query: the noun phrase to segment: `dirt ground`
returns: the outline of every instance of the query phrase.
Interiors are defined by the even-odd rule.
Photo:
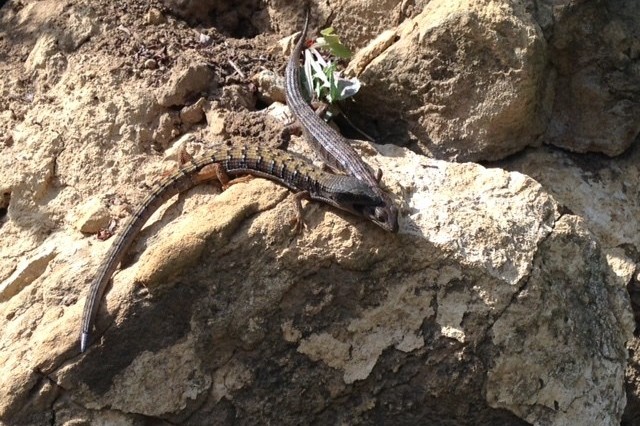
[[[215,72],[215,81],[220,92],[225,86],[242,85],[251,94],[252,86],[251,77],[262,69],[279,70],[284,67],[284,56],[272,48],[281,36],[271,33],[260,34],[250,38],[233,34],[254,33],[258,31],[248,20],[237,20],[234,28],[225,20],[228,31],[222,32],[211,26],[210,20],[205,18],[191,26],[159,1],[144,2],[132,0],[119,3],[79,1],[61,3],[49,1],[39,2],[17,1],[8,2],[3,9],[1,25],[3,30],[0,37],[0,67],[3,77],[1,84],[2,90],[3,131],[0,137],[3,147],[12,147],[10,130],[41,102],[52,102],[47,92],[57,83],[67,63],[66,56],[82,56],[82,74],[74,77],[65,76],[67,86],[72,90],[74,86],[82,86],[84,81],[106,73],[111,77],[112,85],[100,87],[97,99],[107,99],[118,94],[125,82],[135,81],[141,94],[162,86],[169,77],[170,72],[182,57],[208,64]],[[62,33],[63,43],[50,49],[60,51],[58,73],[43,70],[44,64],[35,65],[33,72],[25,72],[24,65],[37,42],[45,33]],[[84,9],[87,16],[96,19],[89,23],[79,23],[77,28],[68,28],[70,15]],[[261,107],[254,99],[252,105],[230,103],[224,106],[234,109]],[[110,58],[111,66],[105,70],[103,61],[94,58]],[[221,93],[210,93],[213,99]],[[34,10],[24,14],[26,8]]]

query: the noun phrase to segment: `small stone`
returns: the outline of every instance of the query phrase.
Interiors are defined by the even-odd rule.
[[[222,112],[220,108],[208,108],[205,112],[208,127],[212,135],[220,135],[224,133],[225,127],[225,119],[226,115]]]
[[[37,69],[45,68],[47,59],[53,55],[58,50],[57,45],[57,40],[53,35],[45,34],[38,39],[28,56],[25,62],[25,68],[28,73],[32,72]]]
[[[274,102],[265,109],[264,110],[265,114],[269,115],[282,123],[286,125],[293,123],[295,119],[292,114],[290,108],[286,105],[282,103],[278,102]]]
[[[156,60],[152,59],[147,59],[144,63],[144,68],[154,70],[152,69],[157,69],[158,65]]]
[[[179,127],[180,120],[176,113],[166,113],[160,116],[158,126],[154,133],[153,138],[157,143],[165,149],[169,146],[169,142],[180,134]]]
[[[199,33],[198,40],[199,43],[203,45],[208,45],[211,41],[211,37],[208,35],[203,33]]]
[[[92,198],[78,207],[74,222],[74,227],[81,232],[92,234],[96,233],[109,224],[110,217],[108,209],[103,204],[99,198]]]
[[[276,102],[285,103],[284,78],[272,71],[268,70],[263,70],[252,77],[252,80],[258,89],[257,92],[259,99],[270,104]]]
[[[200,122],[204,119],[204,115],[203,108],[206,102],[204,98],[200,98],[195,104],[184,107],[180,112],[180,118],[183,123],[190,124],[195,124]]]
[[[166,18],[159,10],[155,8],[151,8],[147,14],[145,18],[147,23],[153,25],[157,25],[166,22]]]
[[[187,99],[195,94],[205,92],[210,89],[216,87],[215,75],[208,65],[204,63],[194,64],[183,64],[175,67],[169,80],[166,85],[160,88],[157,95],[158,103],[162,106],[167,107],[171,107],[185,104]]]

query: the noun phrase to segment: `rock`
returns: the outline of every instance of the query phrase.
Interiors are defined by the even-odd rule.
[[[94,197],[96,198],[91,198],[81,205],[77,210],[74,217],[72,219],[75,228],[79,231],[84,233],[93,234],[108,226],[110,219],[110,215],[108,210],[104,205],[100,198]]]
[[[536,179],[552,194],[564,210],[580,216],[586,225],[595,235],[604,248],[608,264],[615,275],[615,282],[618,287],[629,289],[637,322],[640,317],[639,279],[633,275],[637,269],[637,254],[640,247],[640,199],[637,194],[638,183],[640,179],[640,147],[634,146],[624,155],[614,159],[593,155],[578,155],[549,148],[527,151],[505,163],[506,167],[526,174]],[[639,339],[635,337],[629,340],[631,359],[626,369],[627,397],[628,404],[623,421],[627,424],[635,424],[640,412],[640,404],[638,380],[640,373],[637,367],[640,356],[637,350]],[[610,409],[601,405],[597,409]]]
[[[57,44],[57,39],[52,34],[44,34],[38,38],[25,63],[25,69],[29,74],[37,69],[44,68],[48,59],[58,51]]]
[[[148,416],[160,416],[182,410],[198,401],[200,395],[206,395],[211,386],[212,378],[210,374],[197,366],[201,361],[192,342],[187,341],[157,352],[145,352],[114,379],[114,385],[103,400],[111,401],[111,408],[127,412],[134,406],[136,412]],[[165,392],[162,398],[149,398],[143,393],[132,392],[141,385],[150,388],[154,387],[160,382],[165,383],[169,392]],[[98,402],[91,405],[93,409],[105,408]],[[141,380],[147,383],[142,384]]]
[[[382,403],[377,377],[392,368],[396,380],[405,381],[404,374],[428,378],[427,388],[421,381],[406,386],[415,399],[435,398],[446,407],[466,400],[467,408],[495,417],[504,408],[524,419],[540,418],[559,423],[567,419],[583,424],[597,407],[604,422],[621,417],[622,375],[626,358],[624,342],[631,334],[627,299],[596,242],[576,216],[558,216],[554,201],[532,180],[523,175],[475,165],[428,161],[400,149],[386,146],[371,163],[384,169],[385,182],[396,195],[405,193],[400,235],[390,235],[357,218],[314,203],[305,207],[306,229],[302,236],[293,235],[290,221],[294,216],[287,191],[261,179],[235,186],[164,227],[135,264],[117,274],[97,324],[103,329],[107,313],[113,323],[85,357],[48,373],[65,389],[74,389],[75,401],[95,409],[110,406],[124,413],[144,413],[151,416],[196,416],[202,403],[221,416],[220,391],[211,387],[224,365],[234,364],[241,378],[225,394],[224,400],[243,411],[262,404],[262,394],[274,386],[260,379],[265,368],[288,383],[288,390],[278,393],[275,411],[264,411],[263,418],[275,418],[301,402],[299,395],[334,393],[334,399],[314,398],[314,409],[339,409],[339,401],[355,383],[368,399]],[[80,302],[57,321],[70,338],[58,341],[58,356],[75,351]],[[148,380],[161,364],[176,386],[149,388]],[[526,392],[515,391],[514,366],[527,377],[540,377],[547,385],[540,387],[536,378]],[[14,384],[12,397],[4,393],[4,418],[24,396]],[[595,380],[580,380],[575,371],[588,362]],[[557,353],[547,330],[553,326],[554,336],[563,336],[563,349]],[[574,356],[575,368],[556,369],[557,363],[566,363],[565,353]],[[486,402],[475,387],[489,379]],[[416,416],[429,408],[403,407]],[[292,344],[291,333],[284,333],[284,327],[301,332]],[[587,408],[581,401],[603,401]],[[364,411],[361,418],[369,420],[374,411]],[[437,389],[457,389],[443,396]],[[520,352],[523,343],[533,351]],[[102,249],[93,254],[98,263]],[[555,400],[563,410],[553,410]],[[449,374],[436,374],[443,367]],[[135,283],[147,286],[143,292]]]
[[[212,105],[206,106],[204,111],[208,127],[212,135],[216,136],[224,133],[225,127],[225,113],[216,105]]]
[[[531,423],[544,424],[617,424],[624,407],[624,373],[626,353],[626,341],[631,338],[634,327],[624,286],[620,284],[604,260],[602,252],[580,219],[575,216],[565,215],[556,223],[554,232],[542,244],[530,276],[522,290],[492,326],[492,340],[500,354],[488,374],[487,399],[492,407],[505,408]],[[585,391],[582,398],[573,397],[576,387]],[[595,347],[586,342],[598,342]]]
[[[168,148],[164,150],[163,155],[164,161],[171,161],[180,164],[182,158],[190,145],[194,145],[197,141],[193,134],[188,133],[183,135],[173,142]]]
[[[153,8],[150,8],[146,16],[146,20],[148,24],[154,25],[158,25],[166,22],[166,18],[162,13],[161,11],[156,8],[151,7]]]
[[[527,151],[503,164],[507,169],[527,174],[543,185],[565,209],[583,218],[589,228],[607,249],[628,245],[640,250],[640,201],[636,189],[640,183],[640,170],[637,165],[640,160],[640,147],[634,147],[627,155],[614,159],[592,156],[587,157],[561,152],[550,148]]]
[[[496,2],[488,0],[477,2],[436,0],[428,3],[419,15],[402,23],[396,31],[397,40],[372,60],[371,53],[376,48],[368,47],[354,58],[354,69],[367,63],[358,76],[364,83],[358,97],[358,109],[367,111],[382,123],[377,131],[381,141],[399,143],[398,134],[413,134],[421,150],[439,158],[455,159],[459,161],[495,160],[517,152],[529,145],[535,145],[543,132],[551,105],[549,93],[553,80],[546,70],[546,43],[536,23],[522,5],[516,2]],[[379,39],[372,43],[377,46]]]
[[[169,282],[172,277],[188,268],[192,262],[201,257],[204,249],[210,241],[208,236],[213,235],[217,238],[225,239],[227,234],[237,228],[245,217],[273,207],[275,203],[283,199],[285,191],[280,188],[275,192],[274,187],[265,181],[260,180],[259,184],[249,188],[250,192],[243,191],[240,196],[235,195],[242,190],[242,185],[234,185],[218,197],[215,205],[203,206],[201,214],[195,213],[204,220],[196,223],[189,221],[181,222],[170,236],[142,255],[134,281],[143,285],[151,291],[160,283]],[[222,222],[209,220],[207,210],[218,207],[221,211]]]
[[[215,80],[214,74],[207,64],[196,64],[177,66],[172,72],[170,79],[165,86],[158,91],[157,96],[158,103],[162,106],[166,107],[179,106],[185,105],[190,97],[195,96],[207,91],[211,88],[215,88],[217,84]]]
[[[198,36],[198,43],[205,46],[210,44],[212,40],[211,36],[207,35],[209,34],[199,33]]]
[[[255,84],[257,88],[257,93],[260,100],[269,104],[276,102],[285,103],[284,82],[284,78],[270,70],[262,70],[251,79]]]
[[[628,385],[626,423],[632,424],[638,404],[637,354],[628,359],[626,344],[637,350],[626,287],[632,294],[634,307],[640,306],[638,270],[637,153],[614,159],[563,153],[544,145],[491,167],[432,160],[398,147],[353,143],[371,165],[384,171],[383,182],[401,207],[401,231],[391,236],[362,219],[321,204],[304,202],[305,231],[299,236],[292,229],[294,197],[284,187],[256,178],[220,193],[215,185],[201,185],[167,202],[152,216],[115,274],[98,312],[96,338],[86,354],[79,355],[78,334],[87,288],[115,240],[100,241],[76,231],[70,213],[95,199],[108,201],[113,217],[124,220],[176,164],[182,149],[197,155],[217,143],[254,143],[274,146],[282,127],[256,107],[251,86],[225,65],[230,60],[242,67],[278,69],[284,59],[267,51],[279,36],[269,35],[238,41],[211,29],[212,42],[204,51],[193,29],[175,20],[159,27],[146,23],[147,8],[134,4],[91,3],[88,13],[79,13],[77,0],[1,7],[2,46],[9,50],[1,66],[0,97],[7,109],[0,127],[12,139],[0,156],[0,188],[11,192],[10,203],[0,221],[0,318],[0,423],[11,425],[172,423],[200,425],[241,423],[326,424],[424,423],[438,419],[453,424],[620,424]],[[385,6],[389,23],[411,15],[418,24],[415,34],[407,23],[395,30],[401,39],[362,60],[363,73],[419,32],[425,36],[411,60],[424,60],[432,78],[412,85],[412,73],[397,78],[418,94],[437,92],[443,102],[459,101],[472,82],[489,82],[485,90],[507,100],[524,131],[511,146],[529,144],[530,128],[546,99],[534,106],[517,104],[538,99],[523,87],[539,94],[537,61],[549,53],[538,33],[552,37],[555,18],[586,3],[539,1],[534,14],[545,21],[540,31],[515,2],[430,2],[430,19],[418,14],[419,4],[375,5],[375,13]],[[72,15],[96,17],[96,30],[78,50],[56,52],[31,76],[25,76],[25,62],[39,34],[60,34]],[[226,90],[211,90],[211,81],[197,73],[190,81],[186,64],[219,63]],[[204,92],[207,124],[187,125],[176,118]],[[266,18],[277,3],[254,14],[228,9],[220,19],[252,28],[248,16],[284,29]],[[161,72],[143,72],[136,67],[151,56],[174,68],[168,83]],[[155,128],[168,130],[167,149],[159,153],[151,137]],[[518,128],[516,121],[501,129],[489,114],[486,128],[503,135]],[[626,44],[615,24],[601,36]],[[450,116],[452,133],[465,115],[449,105],[459,116]],[[418,104],[425,99],[404,91],[404,101]],[[52,69],[56,55],[63,55],[68,66]],[[291,138],[296,152],[306,152],[300,137]],[[155,95],[165,94],[171,106],[157,104]],[[484,151],[468,136],[473,156]],[[473,102],[488,102],[477,86]],[[498,57],[505,68],[481,61]],[[452,51],[459,59],[447,74]],[[362,35],[371,31],[361,24],[354,30]],[[352,22],[366,22],[366,10]],[[173,132],[189,132],[175,141]],[[243,61],[249,51],[256,62]]]
[[[266,114],[272,117],[277,120],[285,126],[294,122],[295,118],[291,112],[290,108],[286,105],[279,102],[275,102],[270,105],[264,110]]]
[[[633,278],[633,275],[636,269],[636,265],[631,258],[627,256],[626,252],[621,248],[614,248],[606,251],[606,257],[608,264],[617,277],[617,282],[619,286],[624,287],[628,286]]]
[[[396,31],[392,30],[387,30],[381,33],[366,46],[358,51],[351,60],[345,72],[350,75],[359,75],[363,73],[367,65],[369,65],[373,60],[379,56],[395,42],[398,35]]]
[[[637,395],[640,395],[640,372],[637,367],[638,359],[637,357],[632,357],[627,365],[626,378],[625,384],[628,390],[627,395],[627,404],[622,424],[626,424],[633,425],[637,423],[640,418],[640,400]],[[636,354],[640,353],[640,339],[634,337],[628,344],[629,353]]]
[[[158,66],[157,61],[156,61],[153,59],[147,59],[144,63],[144,68],[147,69],[153,70],[158,68]]]
[[[91,37],[95,32],[97,28],[94,22],[95,16],[86,13],[92,9],[87,9],[79,14],[76,10],[70,15],[66,23],[64,31],[59,34],[59,45],[67,52],[75,51]]]
[[[202,121],[205,115],[203,110],[207,101],[203,98],[199,98],[197,102],[189,106],[185,106],[180,112],[180,119],[183,123],[188,124],[196,124]]]
[[[545,138],[545,142],[576,152],[597,152],[612,156],[621,154],[635,141],[640,133],[640,95],[637,89],[640,84],[640,71],[637,65],[640,54],[640,3],[621,0],[614,0],[606,3],[572,2],[571,6],[557,9],[553,34],[550,40],[550,58],[557,72],[556,94],[550,121]]]
[[[0,283],[0,302],[6,301],[17,295],[21,291],[42,275],[53,258],[57,255],[57,251],[55,245],[51,244],[45,244],[34,254],[20,263],[12,275]]]
[[[153,134],[153,139],[163,148],[167,148],[170,142],[180,134],[180,119],[178,113],[165,113],[160,116],[157,128],[156,129]]]
[[[241,109],[254,110],[255,108],[257,97],[253,92],[244,85],[227,85],[222,90],[222,94],[220,98],[220,104],[226,108],[231,109]]]

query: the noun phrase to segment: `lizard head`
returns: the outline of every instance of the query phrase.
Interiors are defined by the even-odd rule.
[[[394,233],[398,231],[398,209],[392,203],[390,200],[383,200],[383,204],[375,207],[373,209],[369,208],[364,209],[363,215],[373,222],[387,231]]]
[[[338,208],[367,219],[389,232],[397,232],[398,228],[398,210],[388,198],[382,196],[360,180],[350,176],[334,176],[338,181],[331,188],[318,195],[330,204]]]

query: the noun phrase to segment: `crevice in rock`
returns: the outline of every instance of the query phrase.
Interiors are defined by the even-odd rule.
[[[523,277],[517,286],[517,290],[513,292],[509,301],[498,314],[491,316],[483,334],[483,337],[479,344],[480,345],[487,343],[489,338],[489,333],[492,327],[513,304],[517,303],[518,298],[527,287],[532,276],[533,267],[536,263],[540,252],[540,248],[551,236],[554,233],[556,225],[564,215],[559,207],[558,211],[559,215],[557,219],[553,221],[550,232],[539,241],[535,249],[535,252],[531,259],[529,269],[526,276]]]
[[[4,189],[0,194],[0,219],[4,218],[7,214],[8,210],[11,200],[11,194],[12,194],[10,189]],[[0,222],[0,227],[1,227],[3,222]]]

